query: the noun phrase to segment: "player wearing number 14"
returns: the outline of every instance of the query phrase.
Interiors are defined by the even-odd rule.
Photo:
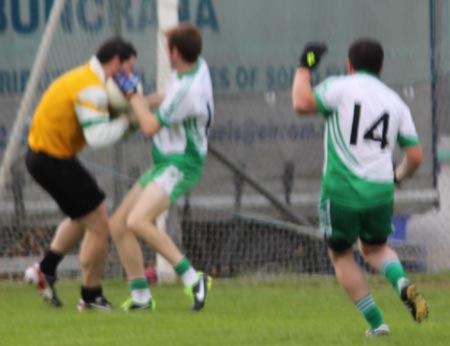
[[[321,226],[338,280],[370,326],[366,336],[389,335],[389,329],[371,295],[363,271],[354,260],[352,246],[358,241],[360,253],[368,264],[388,279],[417,322],[424,320],[428,314],[428,305],[413,283],[409,281],[395,251],[387,245],[387,239],[392,230],[392,219],[395,182],[399,182],[415,173],[422,161],[422,151],[409,108],[394,91],[384,84],[380,79],[384,53],[380,43],[371,39],[359,39],[350,46],[347,63],[349,75],[328,78],[312,90],[310,79],[310,70],[316,67],[327,47],[323,44],[313,42],[306,45],[300,59],[300,67],[297,69],[292,90],[293,108],[299,114],[323,113],[326,122],[325,143],[326,153],[324,173],[321,188],[319,213]],[[397,142],[405,154],[401,164],[392,170],[392,153]]]

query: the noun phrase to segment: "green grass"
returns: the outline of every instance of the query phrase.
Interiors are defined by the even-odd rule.
[[[180,345],[247,345],[251,346],[278,345],[370,345],[445,346],[450,345],[450,275],[415,277],[431,308],[430,319],[421,325],[417,325],[395,295],[391,287],[379,278],[373,278],[371,282],[372,292],[391,329],[391,337],[368,340],[363,336],[367,325],[335,281],[315,278],[268,282],[258,282],[254,280],[215,280],[206,309],[199,313],[193,313],[180,285],[158,286],[151,288],[157,303],[157,310],[129,313],[118,310],[112,313],[91,312],[79,313],[75,308],[79,295],[79,282],[66,279],[58,283],[59,294],[65,305],[62,309],[55,309],[42,302],[33,288],[19,283],[0,282],[0,344],[6,346],[69,346]],[[107,296],[117,307],[129,295],[125,281],[107,281],[103,287]]]

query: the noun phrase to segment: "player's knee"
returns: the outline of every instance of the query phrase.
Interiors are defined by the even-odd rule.
[[[104,239],[108,239],[110,231],[108,219],[104,218],[101,218],[96,221],[92,226],[93,227],[88,228],[88,231],[93,232],[99,237]]]
[[[126,221],[126,228],[137,236],[141,236],[141,235],[144,231],[146,222],[143,218],[136,214],[132,213],[130,213],[127,218]]]
[[[84,217],[80,220],[84,227],[90,232],[92,232],[100,236],[107,238],[109,235],[109,223],[107,211],[106,204],[102,204],[96,209]]]

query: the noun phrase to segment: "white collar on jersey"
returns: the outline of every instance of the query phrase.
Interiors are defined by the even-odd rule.
[[[96,55],[92,56],[89,62],[89,65],[93,72],[97,74],[97,75],[104,84],[106,82],[106,78],[105,73],[103,69],[102,65],[96,56],[94,56]]]

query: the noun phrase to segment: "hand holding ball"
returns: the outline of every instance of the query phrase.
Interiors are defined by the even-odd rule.
[[[133,75],[129,77],[125,74],[119,74],[122,76],[127,76],[121,78],[122,84],[122,88],[118,81],[118,78],[109,78],[106,83],[106,90],[110,112],[112,118],[125,114],[129,116],[130,118],[134,116],[132,110],[130,102],[124,90],[128,90],[128,95],[130,96],[135,93],[143,94],[143,90],[142,85],[139,81],[138,77]],[[133,80],[129,83],[126,83],[126,80]]]

